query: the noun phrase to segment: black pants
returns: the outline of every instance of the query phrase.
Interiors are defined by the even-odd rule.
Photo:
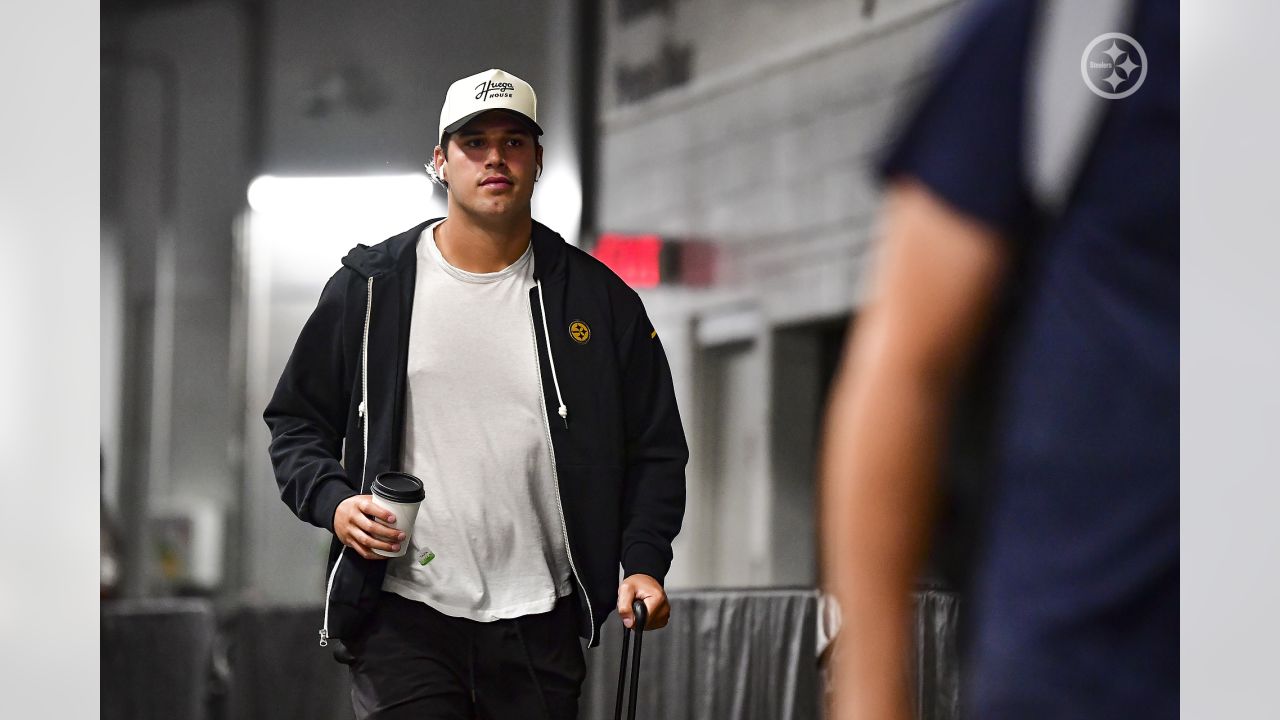
[[[561,598],[551,612],[514,619],[480,622],[446,616],[424,604],[385,591],[367,629],[345,644],[355,658],[351,666],[353,708],[357,720],[496,720],[520,719],[575,720],[585,671],[583,652],[577,636],[572,597]]]

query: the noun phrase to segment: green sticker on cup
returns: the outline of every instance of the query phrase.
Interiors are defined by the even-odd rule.
[[[424,566],[431,562],[437,555],[429,549],[424,549],[422,553],[418,557],[418,561],[420,565]]]

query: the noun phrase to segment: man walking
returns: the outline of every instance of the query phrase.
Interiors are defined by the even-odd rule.
[[[493,69],[454,82],[444,99],[432,169],[448,191],[448,214],[371,247],[357,245],[330,278],[293,351],[264,417],[273,434],[270,450],[283,500],[298,517],[333,533],[321,644],[341,638],[352,673],[354,709],[358,718],[574,718],[585,670],[579,636],[596,646],[605,617],[615,606],[629,627],[633,599],[645,601],[651,629],[665,626],[670,611],[662,584],[684,513],[686,447],[665,353],[637,295],[607,268],[531,218],[531,198],[543,161],[534,90],[515,75]],[[387,559],[372,551],[399,551],[404,535],[375,521],[394,522],[393,514],[372,503],[369,489],[376,475],[393,469],[420,477],[427,492],[403,557]]]
[[[963,570],[965,718],[1177,718],[1179,691],[1179,353],[1178,6],[1165,1],[993,0],[972,5],[943,49],[932,82],[877,168],[887,184],[884,226],[870,300],[859,318],[830,402],[822,464],[825,581],[841,604],[843,645],[834,658],[835,719],[906,719],[912,712],[906,685],[910,593],[939,521],[940,478],[958,397],[975,372],[986,372],[992,417],[977,419],[989,435],[978,499],[965,509],[976,547]]]

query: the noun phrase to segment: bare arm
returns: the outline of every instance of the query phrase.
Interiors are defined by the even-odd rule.
[[[981,334],[1006,262],[1006,251],[998,234],[955,210],[916,181],[898,181],[890,189],[885,202],[885,227],[869,303],[856,324],[833,390],[825,427],[821,464],[821,514],[824,585],[839,601],[843,618],[831,676],[835,694],[834,720],[906,720],[910,715],[906,685],[910,592],[928,541],[939,453],[946,428],[952,391]]]

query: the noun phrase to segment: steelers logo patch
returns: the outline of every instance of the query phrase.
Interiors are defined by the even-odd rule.
[[[574,341],[580,344],[586,344],[589,340],[592,333],[586,323],[580,320],[574,320],[569,327],[569,334]]]

